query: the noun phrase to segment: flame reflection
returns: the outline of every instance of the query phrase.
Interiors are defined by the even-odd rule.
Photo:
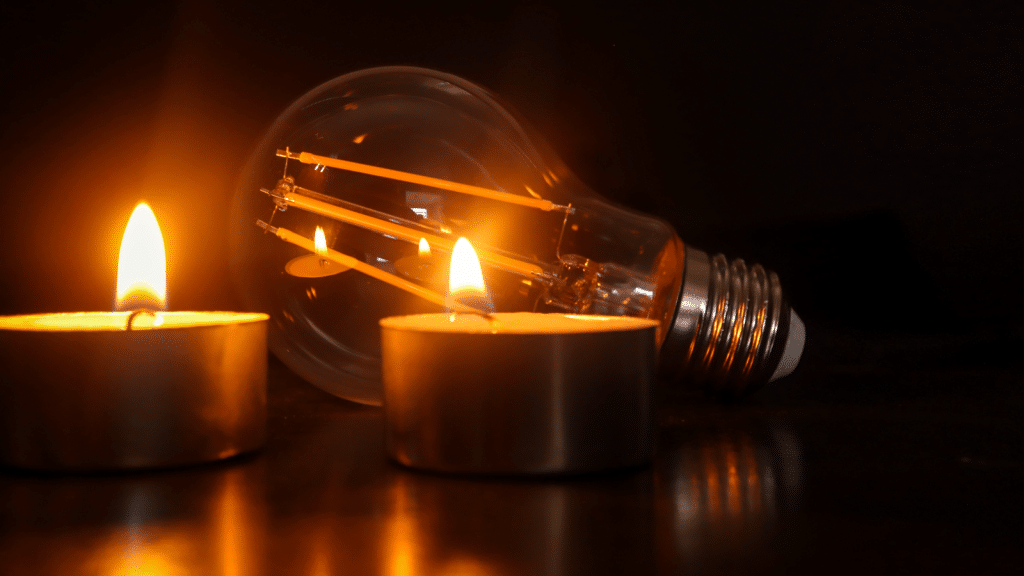
[[[391,576],[414,576],[422,572],[416,568],[418,564],[423,564],[417,557],[420,553],[420,543],[417,536],[415,511],[411,500],[408,477],[398,476],[392,488],[393,500],[391,515],[388,521],[388,539],[385,553],[387,560],[385,573]]]
[[[101,576],[170,576],[204,574],[226,576],[261,573],[263,562],[259,552],[266,547],[267,518],[262,489],[264,466],[250,462],[244,466],[128,475],[100,475],[92,477],[7,477],[0,496],[14,505],[7,508],[0,519],[13,537],[0,539],[0,557],[4,566],[20,573],[59,574],[95,574]]]
[[[765,545],[781,510],[793,506],[798,500],[802,485],[802,464],[800,443],[796,435],[786,426],[777,424],[766,426],[750,423],[731,429],[714,428],[702,429],[675,428],[662,431],[656,475],[656,494],[659,501],[659,558],[673,570],[697,570],[706,562],[740,562],[742,558],[760,557],[753,548]]]
[[[526,482],[512,480],[445,477],[397,471],[389,484],[389,505],[385,540],[382,547],[383,573],[395,576],[446,574],[493,576],[508,574],[556,575],[602,573],[610,568],[613,573],[650,573],[653,568],[653,503],[649,499],[621,501],[593,498],[593,492],[607,490],[617,494],[649,494],[650,474],[640,473],[603,478],[535,480]],[[611,523],[594,520],[598,518],[615,518]],[[614,551],[614,560],[601,551]]]
[[[254,510],[245,499],[243,470],[230,468],[204,486],[209,492],[206,509],[200,514],[180,520],[162,518],[170,508],[167,491],[158,485],[138,487],[128,494],[124,525],[109,530],[105,544],[96,549],[92,564],[98,568],[95,573],[107,576],[149,575],[170,576],[195,574],[200,567],[206,573],[222,576],[239,576],[253,573],[258,565],[252,551],[260,548],[264,530]]]

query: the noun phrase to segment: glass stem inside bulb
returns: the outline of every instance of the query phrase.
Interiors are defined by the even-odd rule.
[[[656,288],[647,278],[639,277],[623,267],[612,263],[598,263],[578,255],[570,254],[562,256],[562,267],[557,281],[550,286],[544,300],[545,304],[570,312],[610,315],[645,316],[652,306]]]

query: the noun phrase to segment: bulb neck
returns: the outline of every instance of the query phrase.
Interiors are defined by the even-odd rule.
[[[756,264],[749,267],[741,258],[730,262],[721,254],[709,255],[705,252],[686,246],[684,260],[684,274],[674,317],[668,328],[661,352],[662,374],[676,385],[700,388],[713,392],[736,396],[752,393],[766,384],[791,372],[799,359],[803,346],[802,324],[785,299],[777,275]]]

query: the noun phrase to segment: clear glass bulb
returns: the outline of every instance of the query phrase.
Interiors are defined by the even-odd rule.
[[[749,390],[793,369],[802,349],[803,328],[782,297],[775,274],[687,247],[665,221],[611,203],[582,184],[513,111],[485,89],[449,74],[419,68],[387,67],[354,72],[327,82],[304,95],[277,118],[246,165],[233,202],[232,267],[237,286],[248,307],[271,314],[270,347],[281,360],[302,377],[332,394],[367,405],[381,403],[378,319],[386,316],[443,310],[451,251],[458,237],[469,238],[480,257],[492,309],[499,311],[571,312],[642,317],[659,320],[662,365],[671,379],[731,392]],[[318,226],[323,232],[328,250],[314,246]]]

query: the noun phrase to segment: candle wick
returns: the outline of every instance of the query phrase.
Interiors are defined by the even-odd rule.
[[[454,322],[459,314],[469,314],[481,317],[492,323],[497,322],[497,318],[491,314],[483,311],[467,307],[465,307],[457,311],[451,311],[449,315],[449,321]]]
[[[143,314],[149,315],[155,317],[156,315],[155,311],[148,309],[143,308],[134,310],[128,317],[126,327],[126,331],[132,331],[133,327],[133,323],[136,317]]]
[[[492,322],[496,319],[491,314],[494,309],[492,301],[483,293],[477,294],[477,291],[455,291],[447,295],[445,299],[445,303],[446,310],[455,313],[464,313],[473,314],[484,318]]]

